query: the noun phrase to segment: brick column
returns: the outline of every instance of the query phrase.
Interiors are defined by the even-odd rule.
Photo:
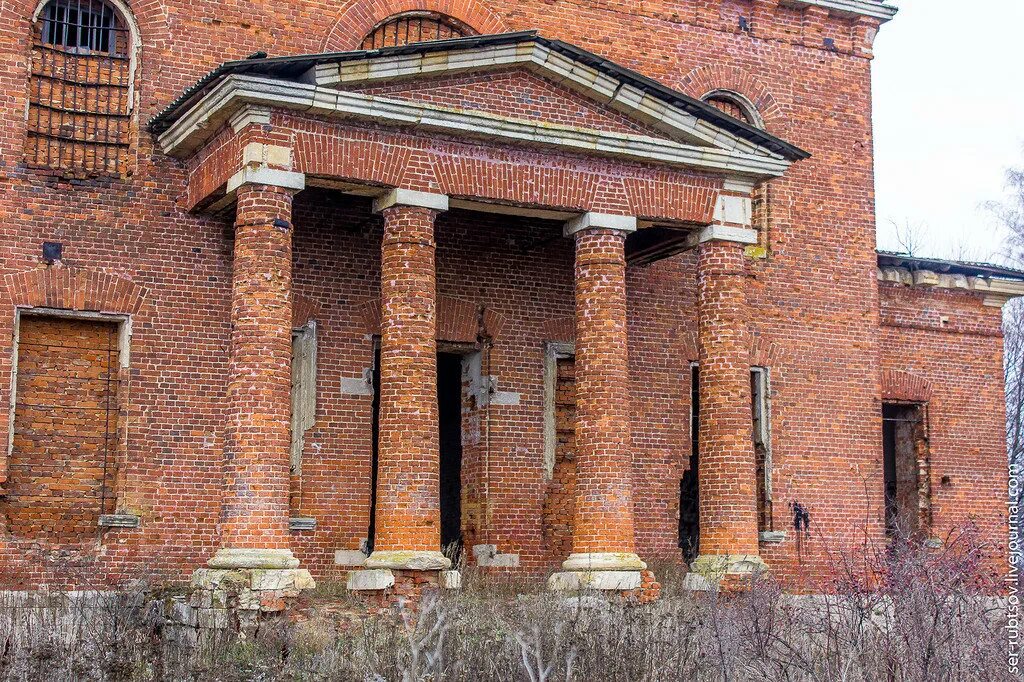
[[[437,213],[447,209],[447,196],[396,189],[375,202],[374,209],[385,217],[381,262],[381,292],[382,306],[377,498],[374,551],[366,562],[367,569],[438,570],[450,568],[450,561],[440,552],[439,447],[436,364],[436,284],[434,223]]]
[[[246,166],[228,181],[228,194],[236,199],[231,310],[231,337],[225,442],[226,478],[221,515],[221,546],[205,568],[196,569],[191,579],[199,623],[222,628],[229,620],[245,632],[255,632],[261,613],[283,610],[303,590],[315,587],[315,582],[289,550],[289,474],[290,456],[292,208],[292,195],[305,186],[303,174],[258,164]]]
[[[553,575],[550,584],[554,588],[580,588],[627,590],[640,588],[640,572],[647,567],[635,553],[632,493],[632,462],[630,437],[625,264],[625,238],[636,227],[636,218],[588,213],[566,224],[566,233],[575,239],[576,341],[576,378],[577,400],[575,443],[577,472],[572,552],[562,566],[565,572]]]
[[[750,573],[765,567],[758,554],[756,463],[752,439],[749,348],[745,286],[744,244],[757,242],[754,230],[735,227],[711,226],[701,235],[698,256],[698,331],[700,375],[699,488],[700,555],[691,568],[697,573],[717,579]]]
[[[221,548],[207,564],[213,569],[265,568],[296,568],[299,562],[289,550],[289,423],[291,380],[291,206],[295,185],[301,186],[301,175],[290,173],[292,187],[245,183],[238,187],[232,281],[230,370],[227,397],[226,444],[227,478],[222,510]]]

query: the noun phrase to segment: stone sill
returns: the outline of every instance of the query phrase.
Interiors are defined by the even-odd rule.
[[[759,542],[763,544],[776,544],[781,543],[785,540],[787,535],[785,531],[763,531],[759,533]]]
[[[133,514],[107,514],[99,516],[98,527],[111,528],[136,528],[140,526],[140,517]]]
[[[316,529],[316,519],[309,517],[293,517],[289,519],[289,531],[311,531]]]

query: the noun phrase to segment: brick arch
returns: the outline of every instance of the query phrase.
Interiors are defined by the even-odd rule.
[[[575,342],[575,318],[571,316],[547,320],[542,323],[542,331],[544,340],[548,341],[565,342]]]
[[[479,0],[350,0],[330,28],[322,43],[322,51],[326,52],[358,49],[364,37],[379,23],[391,16],[411,11],[429,11],[449,16],[467,25],[480,34],[506,33],[509,29],[500,16]]]
[[[482,308],[474,302],[447,296],[438,296],[435,315],[436,323],[436,339],[442,341],[465,343],[476,343],[481,333],[493,340],[498,340],[507,324],[505,316],[489,308]],[[375,298],[358,304],[358,313],[366,333],[377,336],[381,333],[381,302]]]
[[[902,370],[884,370],[882,377],[882,399],[887,400],[913,402],[928,402],[932,394],[932,385],[926,379]]]
[[[764,123],[766,130],[777,135],[784,135],[789,132],[789,122],[776,99],[765,84],[753,75],[737,67],[717,64],[697,67],[688,73],[679,84],[680,90],[698,99],[711,92],[721,90],[734,92],[743,96],[753,104]]]
[[[675,335],[678,340],[681,355],[680,359],[690,363],[697,362],[699,358],[698,336],[694,331],[677,330]]]
[[[294,293],[292,303],[292,327],[297,328],[301,327],[312,320],[316,320],[320,312],[320,307],[319,303],[308,297],[302,294]]]
[[[757,334],[751,334],[749,348],[749,362],[751,366],[767,367],[774,370],[779,367],[785,364],[782,357],[783,353],[783,347],[761,334]]]
[[[145,301],[147,290],[126,278],[87,268],[49,267],[9,274],[4,277],[8,299],[15,307],[41,307],[81,311],[127,314],[135,314],[140,311]]]

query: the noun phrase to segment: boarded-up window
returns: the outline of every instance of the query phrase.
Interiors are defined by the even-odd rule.
[[[413,43],[462,37],[471,33],[468,28],[450,17],[428,12],[411,12],[392,17],[378,26],[364,38],[360,48],[365,50],[404,45]]]
[[[12,535],[57,543],[74,542],[96,536],[99,515],[114,511],[113,485],[118,438],[120,362],[118,348],[118,325],[112,322],[30,316],[23,316],[19,324],[13,442],[10,458],[5,510]]]
[[[293,512],[300,511],[302,487],[302,457],[305,441],[305,434],[315,424],[316,408],[316,373],[317,357],[316,326],[314,321],[292,331],[292,357],[291,420],[291,507]]]
[[[575,434],[576,420],[575,357],[555,354],[549,361],[548,370],[552,375],[548,378],[553,391],[548,405],[549,417],[554,433],[549,432],[549,437],[553,436],[553,460],[543,508],[543,521],[545,541],[551,556],[556,560],[564,560],[570,554],[572,546],[572,534],[575,510],[576,466]]]
[[[26,158],[29,165],[73,172],[114,174],[124,172],[130,143],[133,82],[132,36],[123,19],[114,7],[100,0],[52,0],[43,9],[33,27]]]

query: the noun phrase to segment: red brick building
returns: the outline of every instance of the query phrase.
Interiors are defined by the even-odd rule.
[[[899,257],[875,252],[870,73],[872,38],[896,10],[874,0],[686,0],[627,3],[556,0],[376,0],[186,3],[175,0],[14,0],[3,4],[0,151],[4,184],[0,263],[0,377],[0,404],[11,408],[0,429],[0,576],[9,584],[125,579],[154,572],[169,580],[210,579],[232,570],[274,571],[293,587],[354,572],[351,587],[378,589],[422,572],[450,584],[449,559],[459,547],[470,564],[541,575],[562,566],[551,585],[641,588],[646,564],[687,561],[700,573],[743,573],[763,566],[804,588],[827,575],[830,555],[905,532],[939,544],[952,529],[973,521],[999,554],[1006,531],[1001,305],[1024,292],[1024,274],[987,266]]]

